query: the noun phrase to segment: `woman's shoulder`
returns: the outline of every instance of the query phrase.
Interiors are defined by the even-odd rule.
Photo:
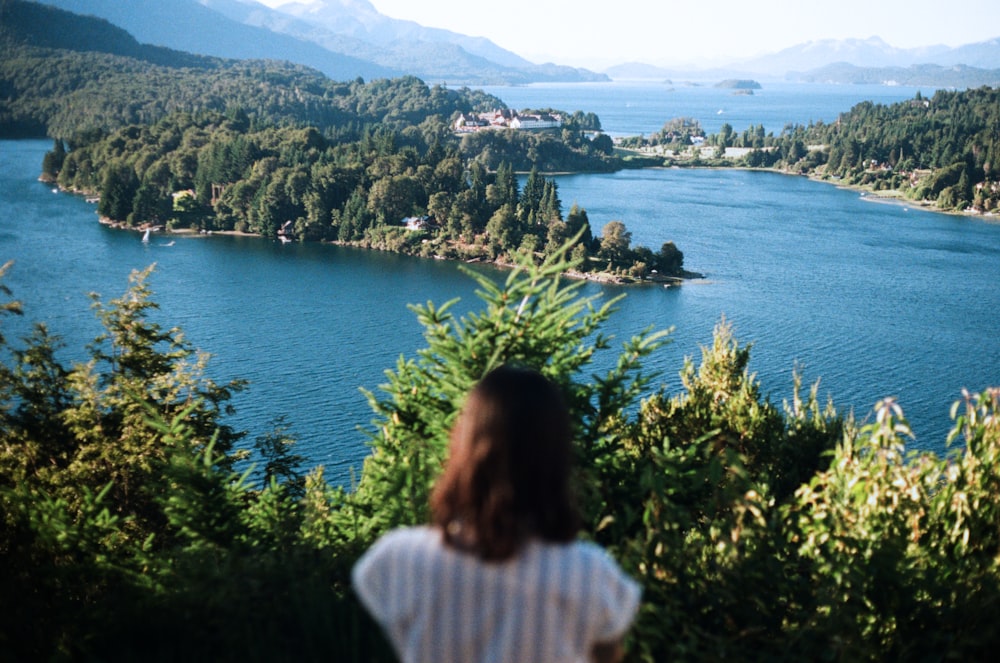
[[[563,544],[539,543],[538,553],[557,559],[556,565],[563,568],[573,569],[589,577],[592,581],[603,582],[609,582],[615,585],[627,586],[624,591],[633,592],[633,585],[637,590],[638,586],[624,571],[615,559],[601,546],[591,541],[579,539]]]
[[[641,595],[641,586],[629,576],[606,550],[594,542],[586,540],[575,540],[565,544],[537,543],[538,554],[550,557],[541,563],[544,567],[558,570],[549,574],[556,589],[570,603],[588,606],[588,615],[602,624],[600,641],[619,635],[626,629],[636,613]]]
[[[440,547],[441,543],[440,533],[431,527],[422,526],[398,528],[391,530],[380,537],[361,556],[354,565],[352,573],[355,584],[378,584],[385,572],[401,565],[409,565],[413,560],[428,557],[428,552]]]
[[[601,563],[613,562],[612,558],[604,548],[590,540],[582,539],[576,539],[563,543],[556,543],[535,541],[536,545],[541,549],[553,554]]]
[[[426,525],[400,527],[391,530],[382,535],[379,540],[392,543],[399,542],[413,543],[416,542],[438,540],[440,539],[440,531],[436,528]]]
[[[369,551],[380,551],[384,553],[396,550],[405,550],[409,551],[439,547],[442,543],[441,530],[428,526],[413,526],[411,527],[402,527],[391,530],[381,536],[371,547]]]

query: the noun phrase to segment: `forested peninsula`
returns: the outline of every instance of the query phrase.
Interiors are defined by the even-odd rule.
[[[983,87],[962,91],[940,90],[926,99],[918,93],[914,99],[889,105],[861,102],[830,123],[817,122],[806,125],[787,125],[779,134],[767,133],[762,125],[751,126],[739,133],[727,122],[717,134],[707,136],[695,119],[679,118],[668,121],[660,131],[648,136],[631,137],[620,141],[620,147],[633,153],[648,165],[651,160],[662,166],[703,166],[763,168],[804,175],[843,185],[866,189],[882,197],[897,198],[943,211],[995,214],[1000,200],[1000,89]]]
[[[78,17],[32,3],[11,2],[4,8],[2,81],[10,93],[0,111],[0,135],[55,135],[54,149],[45,158],[42,175],[65,189],[99,198],[98,213],[107,220],[127,227],[251,233],[287,241],[324,241],[437,258],[510,262],[517,251],[546,256],[573,237],[579,275],[618,282],[669,281],[684,275],[682,252],[670,241],[654,251],[631,243],[630,233],[620,221],[612,221],[599,236],[591,230],[585,209],[574,203],[565,215],[555,184],[539,171],[609,171],[622,167],[608,140],[593,139],[601,124],[594,114],[560,112],[561,126],[546,131],[501,130],[457,136],[451,125],[466,112],[508,111],[502,100],[472,90],[429,87],[412,76],[391,80],[335,82],[312,70],[284,63],[223,61],[144,46],[105,21]],[[514,173],[532,171],[521,191]],[[39,27],[53,22],[64,27],[64,34]],[[114,44],[114,52],[93,52],[104,44]]]

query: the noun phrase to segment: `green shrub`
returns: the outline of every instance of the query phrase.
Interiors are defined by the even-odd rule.
[[[450,312],[453,302],[412,307],[425,330],[426,347],[387,373],[387,384],[368,394],[374,413],[370,455],[351,491],[327,484],[321,466],[302,476],[282,422],[251,451],[239,449],[241,436],[219,420],[239,382],[219,386],[203,376],[205,360],[177,332],[150,322],[149,270],[135,275],[124,297],[95,305],[104,329],[87,362],[66,368],[55,359],[59,341],[40,325],[20,349],[0,343],[0,651],[11,660],[296,660],[326,657],[358,661],[392,660],[387,644],[349,591],[349,568],[375,537],[392,527],[427,521],[427,494],[444,460],[448,428],[471,384],[504,361],[531,365],[549,376],[565,393],[576,423],[578,466],[575,481],[589,536],[609,549],[645,588],[639,619],[628,640],[628,660],[983,660],[1000,642],[994,626],[1000,617],[1000,388],[967,395],[953,408],[955,449],[944,457],[905,451],[909,429],[899,405],[889,399],[877,405],[871,422],[860,427],[796,383],[789,403],[772,405],[749,370],[750,348],[739,344],[723,320],[697,364],[685,362],[678,393],[668,393],[642,365],[667,339],[665,333],[644,332],[615,349],[601,330],[616,304],[580,295],[581,282],[562,282],[565,250],[537,266],[526,256],[502,284],[475,273],[483,309],[456,319]],[[237,475],[236,462],[251,459],[260,465]],[[0,313],[19,314],[18,302],[4,301]]]

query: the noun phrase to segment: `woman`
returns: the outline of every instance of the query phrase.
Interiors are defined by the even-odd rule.
[[[597,545],[575,539],[581,524],[571,496],[570,479],[572,444],[569,414],[558,390],[538,372],[503,366],[489,373],[472,391],[451,433],[450,457],[431,497],[432,525],[396,530],[385,535],[359,560],[353,571],[353,583],[364,605],[384,629],[403,662],[531,662],[616,661],[622,657],[621,642],[636,613],[641,590]]]

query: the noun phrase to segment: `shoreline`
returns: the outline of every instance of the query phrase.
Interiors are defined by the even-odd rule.
[[[590,281],[601,284],[624,286],[650,286],[657,285],[668,288],[682,286],[686,281],[704,279],[703,274],[686,270],[680,275],[657,275],[643,279],[633,277],[613,275],[607,272],[583,272],[576,270],[568,270],[562,274],[568,278]],[[189,237],[206,238],[214,235],[253,238],[264,240],[269,239],[260,234],[233,230],[209,231],[200,231],[189,228],[170,229],[163,225],[144,224],[140,226],[130,226],[122,222],[99,216],[99,223],[113,229],[141,234],[148,230],[162,237],[176,235]],[[504,269],[513,269],[516,264],[499,259],[489,260],[482,258],[465,259],[448,257],[439,255],[423,256],[398,252],[391,252],[401,255],[407,255],[420,259],[445,260],[470,264],[481,263]],[[367,251],[377,251],[382,249],[361,246],[348,242],[320,240],[316,243]]]
[[[805,177],[812,181],[832,185],[841,189],[860,193],[867,201],[878,203],[895,204],[925,211],[960,217],[977,218],[989,223],[1000,223],[1000,210],[983,212],[970,209],[960,210],[952,210],[939,208],[931,201],[908,199],[899,189],[877,190],[869,186],[848,184],[825,175],[819,175],[813,172],[801,173],[770,167],[766,168],[729,164],[694,164],[684,163],[690,159],[678,158],[679,163],[668,165],[645,166],[639,169],[679,169],[684,168],[704,170],[739,170],[774,173],[788,176]],[[640,151],[630,150],[637,155],[643,155]]]
[[[176,235],[194,237],[207,237],[215,235],[264,238],[262,234],[231,230],[201,231],[189,228],[170,229],[163,225],[146,223],[138,226],[130,226],[123,222],[99,216],[99,223],[113,229],[131,232],[143,233],[147,230],[160,236]]]
[[[829,184],[841,189],[858,193],[867,202],[894,205],[957,217],[980,219],[988,223],[1000,223],[1000,218],[995,211],[981,212],[969,209],[963,210],[950,210],[937,207],[933,202],[908,199],[898,189],[884,190],[877,191],[870,187],[859,185],[853,185],[833,180],[828,177],[811,174],[806,174],[809,179],[820,183]]]
[[[732,164],[707,165],[703,164],[647,165],[641,168],[659,169],[680,168],[741,170],[767,172],[790,176],[806,177],[810,180],[833,185],[841,189],[857,192],[866,201],[897,205],[957,216],[980,218],[987,222],[1000,223],[1000,218],[991,212],[943,210],[926,201],[913,201],[905,198],[899,190],[876,191],[871,187],[850,184],[814,173],[797,173],[776,168],[754,168]],[[600,272],[586,272],[578,270],[569,270],[563,273],[568,278],[592,281],[596,283],[618,286],[661,286],[667,288],[678,287],[689,281],[706,279],[704,274],[685,270],[681,275],[653,275],[643,278]],[[206,231],[187,228],[170,229],[162,224],[144,224],[132,226],[100,216],[99,223],[112,228],[142,233],[149,230],[162,236],[175,235],[191,237],[208,237],[216,234],[225,236],[265,238],[262,234],[233,230]],[[399,254],[441,260],[450,260],[460,262],[481,262],[509,270],[513,264],[501,259],[490,260],[484,257],[469,259],[439,255],[425,256],[394,251]],[[319,240],[323,243],[365,250],[386,250],[337,241]],[[76,195],[89,196],[86,192],[66,190],[59,186],[60,191],[65,191]],[[43,176],[38,179],[44,182]]]

